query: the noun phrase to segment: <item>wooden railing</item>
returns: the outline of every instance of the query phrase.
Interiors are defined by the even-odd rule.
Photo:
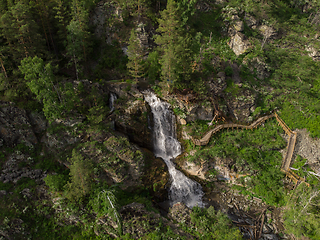
[[[250,125],[230,124],[222,124],[217,126],[213,129],[209,130],[201,139],[192,139],[193,143],[197,145],[203,146],[208,144],[212,135],[218,132],[223,129],[235,128],[240,129],[252,129],[256,128],[261,124],[270,118],[275,117],[279,124],[283,129],[288,136],[289,137],[285,155],[282,162],[281,171],[285,172],[287,177],[297,184],[300,182],[305,182],[308,186],[310,185],[304,181],[306,180],[300,177],[290,169],[290,167],[294,151],[295,143],[296,143],[297,133],[291,130],[285,123],[278,115],[279,114],[275,113],[270,115],[262,117],[258,119]]]

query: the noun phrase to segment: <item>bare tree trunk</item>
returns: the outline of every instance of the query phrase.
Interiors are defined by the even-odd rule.
[[[0,60],[3,71],[6,78],[8,78],[5,67],[4,66],[3,62],[0,56]]]

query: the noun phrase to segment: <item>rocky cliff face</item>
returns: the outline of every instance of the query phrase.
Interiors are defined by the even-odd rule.
[[[0,147],[4,145],[9,146],[14,146],[17,144],[25,144],[30,147],[31,147],[38,143],[38,140],[36,136],[33,131],[30,119],[25,110],[21,109],[17,107],[12,103],[0,102]],[[35,114],[31,115],[34,124],[37,125],[37,120],[33,117],[37,114],[33,113]],[[42,130],[43,126],[39,126],[38,130]]]

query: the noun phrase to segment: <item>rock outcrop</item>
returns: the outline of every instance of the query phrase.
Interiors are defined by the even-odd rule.
[[[12,147],[18,144],[24,144],[29,147],[33,146],[38,143],[37,138],[32,129],[29,118],[25,110],[14,106],[14,104],[4,102],[0,102],[0,147],[4,145]]]
[[[249,90],[247,89],[240,89],[238,94],[235,97],[230,94],[227,95],[228,99],[228,106],[230,114],[238,121],[240,122],[247,123],[252,121],[252,119],[250,115],[254,112],[256,104],[256,95]]]
[[[320,50],[318,49],[317,49],[311,45],[307,45],[305,48],[308,53],[308,57],[309,56],[315,61],[320,61]]]
[[[224,93],[223,92],[226,88],[227,87],[226,78],[225,72],[219,72],[216,77],[217,78],[212,77],[209,81],[208,83],[209,85],[209,91],[215,96],[217,96],[222,97]]]
[[[24,178],[28,178],[38,180],[43,179],[46,175],[47,174],[40,169],[32,169],[28,167],[19,167],[20,164],[26,165],[30,165],[32,163],[33,159],[23,154],[19,151],[17,151],[9,156],[6,161],[2,167],[2,170],[0,174],[0,181],[4,183],[17,183],[20,179]]]
[[[249,42],[244,34],[240,32],[238,32],[232,36],[231,37],[230,42],[228,42],[228,44],[235,54],[238,56],[244,53],[251,47],[251,43]]]

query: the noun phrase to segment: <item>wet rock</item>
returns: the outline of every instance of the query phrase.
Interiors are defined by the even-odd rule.
[[[131,141],[138,144],[140,146],[145,147],[152,150],[151,131],[148,125],[151,125],[150,119],[152,118],[148,111],[148,107],[145,102],[140,100],[136,100],[136,101],[129,103],[125,106],[121,106],[117,107],[126,113],[124,114],[118,114],[115,118],[115,126],[116,130],[121,132],[128,136]]]

